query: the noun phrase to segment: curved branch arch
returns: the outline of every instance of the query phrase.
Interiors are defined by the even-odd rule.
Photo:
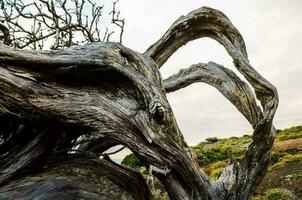
[[[202,7],[191,12],[185,16],[182,16],[174,22],[166,32],[159,40],[149,47],[145,53],[154,59],[159,68],[163,65],[174,52],[182,46],[191,41],[197,39],[205,37],[209,37],[216,40],[223,45],[224,45],[220,39],[218,34],[222,34],[228,38],[231,39],[236,48],[240,49],[245,55],[247,55],[244,41],[241,35],[237,29],[233,25],[227,17],[221,12],[215,9],[207,7]]]
[[[230,70],[211,62],[207,64],[200,64],[194,65],[189,68],[182,70],[177,74],[171,76],[164,81],[167,92],[170,92],[185,87],[195,82],[204,82],[215,87],[243,114],[253,127],[253,141],[248,148],[245,157],[241,163],[231,163],[222,174],[220,180],[216,183],[222,183],[224,189],[227,190],[226,195],[227,199],[247,199],[251,194],[255,187],[262,179],[269,163],[271,150],[275,136],[275,129],[272,124],[273,118],[277,108],[279,99],[277,91],[275,87],[258,73],[250,64],[248,58],[245,43],[242,36],[236,28],[224,14],[217,10],[206,7],[203,7],[177,19],[164,35],[155,43],[148,48],[145,54],[153,58],[159,68],[164,64],[173,53],[188,42],[199,38],[206,37],[212,38],[224,46],[229,55],[233,58],[234,65],[237,69],[248,81],[254,89],[257,99],[261,102],[262,110],[257,106],[255,98],[248,85],[239,78]]]
[[[253,93],[249,86],[243,81],[232,71],[220,65],[213,62],[207,63],[201,63],[197,64],[185,69],[180,70],[178,73],[171,76],[164,80],[165,89],[167,93],[173,92],[194,83],[199,82],[203,82],[213,86],[237,108],[241,113],[250,123],[254,127],[256,126],[261,116],[261,111],[257,104]]]
[[[90,156],[111,146],[116,142],[127,147],[146,163],[155,167],[168,169],[168,173],[155,175],[164,183],[171,199],[186,199],[190,200],[211,199],[249,199],[255,187],[263,177],[268,165],[275,134],[272,122],[278,103],[278,95],[275,87],[260,75],[249,63],[243,38],[226,16],[219,11],[209,8],[200,8],[178,19],[164,35],[163,37],[142,54],[127,48],[117,43],[96,43],[67,49],[60,51],[36,51],[16,50],[0,44],[0,117],[4,116],[9,123],[15,122],[19,128],[12,131],[0,145],[5,150],[0,152],[0,156],[3,160],[0,167],[0,187],[2,187],[10,181],[29,174],[27,170],[36,167],[40,170],[48,166],[48,161],[42,158],[48,157],[70,169],[74,168],[74,163],[69,161],[79,156],[79,162],[105,165],[106,161],[100,161]],[[191,152],[180,131],[165,93],[165,89],[170,92],[199,81],[205,82],[217,88],[225,97],[229,99],[254,127],[253,139],[242,161],[230,163],[215,183],[200,170],[195,156]],[[246,83],[236,76],[234,72],[215,63],[200,64],[194,65],[163,81],[158,68],[180,47],[190,41],[201,37],[210,37],[222,44],[233,59],[235,66],[244,76],[254,89],[255,95]],[[129,199],[150,199],[149,192],[140,175],[122,166],[115,166],[109,169],[103,166],[106,171],[122,173],[126,184],[120,184],[115,175],[105,178],[114,182],[119,194],[123,193],[128,184],[137,181],[142,186],[136,191],[130,191]],[[74,148],[76,139],[81,135],[97,139],[81,147],[89,154],[73,153],[59,150]],[[12,148],[11,138],[20,142],[20,148]],[[256,105],[256,97],[261,102],[262,110]],[[81,179],[82,184],[87,183],[87,179]],[[24,136],[28,136],[28,140],[21,141]],[[92,177],[101,175],[92,172]],[[32,127],[25,130],[22,125]],[[135,192],[143,193],[135,196]],[[3,193],[0,188],[0,198]],[[18,187],[13,184],[9,187]],[[41,127],[37,126],[39,121]]]

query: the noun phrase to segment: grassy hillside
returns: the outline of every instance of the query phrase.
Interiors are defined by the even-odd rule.
[[[254,199],[272,200],[295,199],[293,195],[302,200],[302,126],[297,126],[279,131],[275,141],[270,164],[268,172],[256,191]],[[247,147],[253,138],[249,135],[245,135],[242,137],[233,137],[225,139],[209,138],[204,142],[203,142],[191,148],[196,154],[201,167],[211,178],[215,180],[231,158],[238,159],[242,158]]]
[[[272,157],[269,169],[264,179],[257,189],[254,196],[253,200],[279,200],[302,199],[302,126],[297,126],[278,131],[278,135],[275,142],[272,154]],[[205,171],[211,178],[215,180],[231,158],[234,159],[241,159],[243,156],[247,147],[252,140],[252,135],[245,135],[241,137],[234,137],[223,139],[219,139],[214,137],[205,139],[207,140],[195,146],[191,147],[192,151],[196,154],[201,169]],[[121,163],[135,168],[139,168],[144,173],[145,171],[140,161],[132,154],[125,157]],[[157,190],[156,199],[167,199],[167,196],[164,192],[162,186],[158,184],[159,189]]]

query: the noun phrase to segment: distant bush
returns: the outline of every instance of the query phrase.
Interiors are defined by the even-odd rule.
[[[122,160],[121,164],[123,164],[127,166],[135,168],[138,168],[144,165],[142,163],[134,154],[130,154],[128,155]]]
[[[263,197],[259,199],[264,200],[292,200],[296,199],[292,193],[286,190],[274,188],[275,189],[271,189],[266,192],[265,193]]]
[[[232,145],[239,146],[250,143],[252,140],[252,136],[248,135],[246,135],[242,137],[231,137],[227,139],[221,139],[220,142],[221,140],[223,144],[228,145]]]
[[[285,132],[283,131],[282,133],[281,131],[277,137],[277,139],[281,141],[286,140],[295,139],[302,138],[302,131],[300,132]]]
[[[219,141],[217,137],[208,137],[210,138],[206,138],[205,140],[211,143],[214,143]]]
[[[233,137],[221,139],[219,139],[215,137],[211,137],[206,139],[206,142],[202,142],[195,146],[191,148],[192,150],[196,155],[198,159],[198,161],[200,165],[204,165],[208,164],[212,162],[224,160],[230,158],[237,157],[243,155],[248,145],[252,140],[252,136],[248,135],[246,135],[242,137]]]
[[[248,138],[252,138],[252,135],[246,134],[244,135],[243,136],[243,137]]]
[[[244,149],[230,145],[226,145],[218,144],[216,145],[208,146],[204,146],[200,148],[194,148],[192,149],[193,151],[196,155],[198,159],[199,164],[201,165],[208,164],[208,163],[220,160],[222,160],[236,156],[242,155],[244,153]]]
[[[283,131],[288,132],[301,132],[302,130],[302,125],[298,126],[296,126],[284,129],[283,130]]]

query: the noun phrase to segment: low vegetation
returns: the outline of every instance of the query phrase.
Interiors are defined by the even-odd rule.
[[[302,126],[296,126],[294,127],[288,128],[281,131],[279,131],[278,135],[277,140],[281,140],[280,141],[292,139],[302,138]]]
[[[295,200],[297,199],[290,191],[278,188],[273,188],[275,189],[270,189],[266,191],[264,195],[260,196],[257,196],[252,199],[255,200]]]
[[[271,157],[271,161],[267,175],[257,189],[253,200],[281,200],[302,199],[302,191],[301,187],[302,183],[302,126],[296,126],[282,130],[278,130],[278,134],[275,143]],[[217,178],[230,159],[242,159],[247,147],[252,140],[252,135],[245,135],[241,137],[233,137],[225,139],[219,139],[215,137],[211,137],[195,146],[191,147],[191,149],[196,155],[201,168],[206,173],[214,180]],[[146,173],[146,170],[142,170],[143,165],[132,153],[124,158],[122,164],[135,168],[140,169]],[[164,192],[162,187],[156,189],[155,199],[161,200],[168,199],[167,194]]]
[[[213,162],[236,157],[243,155],[245,151],[247,146],[251,141],[252,140],[251,136],[247,135],[244,136],[239,138],[237,137],[233,137],[226,139],[217,139],[214,143],[212,139],[206,139],[206,141],[199,144],[191,148],[192,150],[196,155],[198,159],[199,164],[202,166]]]
[[[302,165],[302,153],[300,153],[293,155],[289,154],[279,159],[278,162],[271,166],[269,169],[272,170],[279,168],[284,167],[289,164],[294,163],[301,163]]]
[[[127,155],[122,161],[121,164],[134,168],[138,168],[137,169],[143,166],[141,161],[133,154],[131,154]]]

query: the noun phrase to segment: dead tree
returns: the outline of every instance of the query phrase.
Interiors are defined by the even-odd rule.
[[[88,0],[73,0],[69,1],[65,0],[38,0],[27,3],[20,0],[0,0],[0,30],[2,33],[2,38],[0,38],[4,44],[10,45],[20,49],[26,48],[30,48],[34,50],[40,50],[48,48],[54,50],[92,42],[109,41],[116,31],[119,31],[118,39],[121,43],[124,29],[125,20],[120,18],[120,12],[116,7],[117,1],[113,2],[112,12],[108,13],[111,17],[111,23],[115,25],[119,30],[113,27],[109,28],[104,17],[102,19],[104,6],[94,1]]]
[[[164,173],[153,173],[164,185],[171,199],[180,200],[204,200],[233,199],[241,200],[250,198],[254,190],[266,173],[276,132],[272,122],[278,103],[278,96],[276,88],[258,73],[249,62],[244,40],[238,31],[224,14],[214,9],[203,7],[181,17],[173,23],[166,33],[143,53],[136,52],[118,43],[93,43],[83,46],[74,47],[59,51],[34,51],[13,49],[4,45],[0,45],[0,110],[1,114],[0,173],[0,199],[8,199],[42,197],[46,199],[150,199],[150,192],[141,175],[132,169],[112,163],[106,155],[101,159],[98,158],[106,149],[119,144],[127,147],[143,162]],[[213,181],[200,170],[195,156],[191,152],[180,131],[165,94],[185,87],[196,82],[204,82],[213,86],[233,104],[250,123],[254,130],[253,141],[249,146],[242,160],[232,161],[224,170],[217,181]],[[235,66],[250,84],[250,86],[229,69],[213,62],[196,64],[164,80],[162,79],[159,69],[175,51],[188,42],[203,37],[208,37],[220,42],[232,58]],[[78,147],[77,140],[81,136],[83,144]]]

